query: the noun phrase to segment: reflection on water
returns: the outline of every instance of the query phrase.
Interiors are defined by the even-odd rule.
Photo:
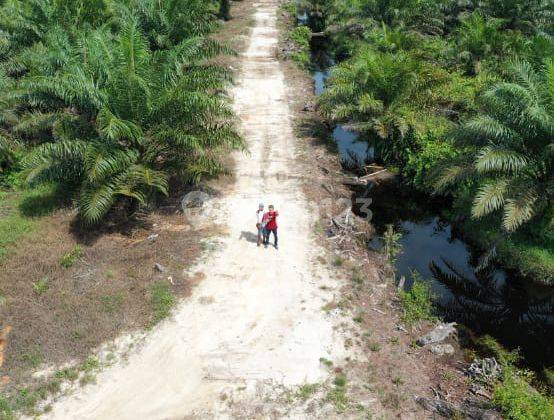
[[[431,205],[420,198],[385,189],[372,194],[373,221],[379,232],[383,231],[386,224],[392,223],[403,235],[401,240],[402,250],[395,264],[398,275],[407,277],[406,288],[410,287],[413,281],[412,271],[417,271],[423,279],[429,280],[442,315],[447,320],[462,323],[476,332],[492,334],[509,348],[520,347],[528,362],[536,366],[547,366],[554,363],[554,345],[552,338],[554,331],[554,289],[534,285],[495,266],[493,262],[481,263],[469,246],[457,237],[451,225],[437,216],[440,205]],[[372,247],[379,249],[382,245],[377,237],[371,242]]]
[[[478,332],[492,332],[511,347],[522,347],[527,359],[538,365],[551,365],[554,348],[554,295],[551,290],[531,286],[515,277],[498,276],[498,270],[491,265],[475,268],[471,274],[467,274],[453,263],[441,257],[441,265],[433,260],[430,265],[434,280],[448,289],[448,298],[438,300],[442,312],[447,319],[462,322]],[[446,269],[440,266],[445,265]]]

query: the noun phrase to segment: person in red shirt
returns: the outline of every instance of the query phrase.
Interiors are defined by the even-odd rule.
[[[279,215],[278,211],[275,211],[274,206],[270,205],[268,208],[269,211],[265,214],[264,213],[264,217],[267,221],[267,224],[265,225],[265,229],[264,244],[266,248],[268,246],[270,234],[273,233],[274,237],[274,245],[276,249],[278,249],[277,218]]]

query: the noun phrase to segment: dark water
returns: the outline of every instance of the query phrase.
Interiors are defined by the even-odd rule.
[[[396,230],[402,233],[402,250],[395,263],[398,278],[403,275],[407,280],[405,287],[409,288],[414,280],[414,270],[418,273],[417,278],[430,283],[442,316],[447,320],[462,323],[478,334],[490,333],[508,348],[520,348],[528,364],[537,368],[554,365],[554,288],[540,287],[503,270],[494,263],[494,252],[478,253],[460,238],[454,227],[440,216],[447,203],[434,202],[425,196],[420,196],[395,183],[394,185],[371,189],[366,193],[372,200],[373,223],[380,235],[388,224],[393,224]],[[334,130],[333,136],[343,161],[369,163],[373,158],[373,148],[355,133],[338,125]],[[317,96],[323,92],[332,62],[322,54],[314,57],[313,77]],[[379,250],[383,244],[378,237],[372,241],[371,246]]]

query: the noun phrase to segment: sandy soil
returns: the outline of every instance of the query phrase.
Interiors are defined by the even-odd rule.
[[[195,289],[191,298],[181,303],[171,318],[163,323],[146,338],[142,345],[131,353],[126,362],[110,367],[98,375],[97,384],[88,386],[54,404],[50,418],[100,419],[249,417],[286,415],[264,404],[275,390],[292,389],[301,384],[327,381],[330,373],[318,360],[323,357],[334,360],[344,358],[343,340],[333,327],[333,317],[320,309],[331,299],[336,282],[325,268],[314,262],[321,250],[311,237],[312,216],[306,211],[306,200],[297,177],[301,177],[300,166],[296,164],[291,112],[287,103],[284,75],[275,56],[278,38],[276,23],[278,0],[264,0],[255,4],[255,26],[250,35],[249,47],[242,56],[240,77],[234,92],[236,110],[240,117],[250,153],[236,155],[237,181],[226,196],[213,202],[209,217],[228,226],[228,234],[206,260],[193,270],[205,273],[205,280]],[[257,247],[255,241],[255,211],[259,201],[274,204],[280,212],[280,249]],[[292,417],[314,417],[298,409]],[[324,291],[318,287],[323,284],[327,286]]]

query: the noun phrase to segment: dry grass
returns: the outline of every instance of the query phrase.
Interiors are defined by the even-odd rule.
[[[188,295],[196,280],[183,275],[183,270],[192,264],[202,251],[199,239],[215,233],[206,231],[193,231],[178,214],[169,216],[153,214],[147,220],[151,228],[139,228],[127,234],[112,232],[96,237],[80,236],[71,231],[71,215],[57,214],[44,223],[42,229],[19,243],[8,258],[0,264],[0,287],[5,297],[5,302],[0,309],[1,326],[9,325],[13,328],[8,343],[5,362],[1,374],[10,376],[12,384],[25,380],[29,373],[45,362],[57,364],[86,357],[91,349],[125,331],[143,328],[162,317],[152,308],[152,291],[161,284],[179,298]],[[68,254],[78,255],[73,264],[62,264]],[[156,262],[166,268],[162,274],[154,268]],[[147,240],[151,233],[159,234],[155,241]],[[80,253],[71,252],[80,248]]]

